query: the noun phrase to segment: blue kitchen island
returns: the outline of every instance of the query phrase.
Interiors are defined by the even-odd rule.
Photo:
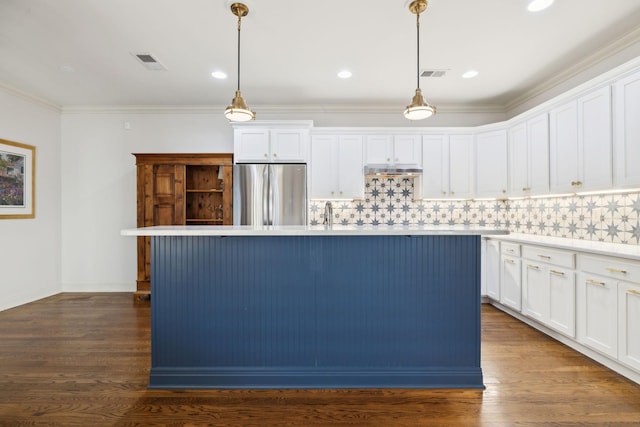
[[[484,388],[480,361],[480,240],[482,234],[506,234],[503,230],[438,227],[320,227],[175,226],[123,230],[122,235],[152,235],[152,288],[151,319],[152,349],[149,388]]]

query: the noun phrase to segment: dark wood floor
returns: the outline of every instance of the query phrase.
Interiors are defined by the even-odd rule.
[[[490,306],[483,306],[483,366],[486,390],[400,390],[384,389],[362,390],[196,390],[180,391],[146,390],[150,349],[148,305],[132,305],[131,294],[62,294],[0,313],[0,426],[34,425],[94,426],[205,425],[244,426],[259,425],[331,426],[350,425],[383,426],[571,426],[640,425],[640,386],[624,378]]]

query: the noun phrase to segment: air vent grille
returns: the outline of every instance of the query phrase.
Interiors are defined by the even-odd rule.
[[[166,67],[159,61],[150,53],[146,52],[140,53],[131,53],[143,66],[149,70],[156,71],[161,71],[166,70]]]
[[[449,70],[443,69],[435,70],[431,69],[433,70],[422,70],[420,74],[420,77],[443,77],[447,74],[445,73]]]

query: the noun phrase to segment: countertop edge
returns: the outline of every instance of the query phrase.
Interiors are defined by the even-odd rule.
[[[306,226],[255,227],[243,226],[155,226],[121,230],[120,234],[124,236],[217,236],[221,237],[240,236],[380,236],[397,235],[406,236],[429,235],[469,235],[496,236],[508,234],[508,230],[488,228],[427,227],[390,227],[380,226],[374,227],[342,226],[327,227],[319,226]]]
[[[618,243],[614,243],[576,239],[557,237],[512,233],[508,235],[504,235],[486,236],[490,239],[514,243],[518,243],[541,246],[557,249],[573,251],[636,260],[640,260],[640,245],[633,245]]]

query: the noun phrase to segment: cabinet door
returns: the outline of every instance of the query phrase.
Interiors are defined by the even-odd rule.
[[[387,164],[392,163],[393,151],[393,137],[389,135],[369,135],[366,137],[365,156],[365,164]]]
[[[475,177],[476,187],[475,195],[479,197],[502,197],[506,196],[507,188],[507,135],[505,130],[483,133],[476,135],[476,145],[475,149],[476,159],[475,165],[476,175]]]
[[[618,286],[619,328],[619,348],[618,357],[620,361],[640,371],[640,285],[633,284],[626,282],[620,282]]]
[[[487,296],[497,301],[500,301],[500,243],[492,240],[487,240],[486,245],[485,268],[486,292]]]
[[[548,267],[549,299],[548,318],[547,325],[571,337],[575,337],[575,303],[576,299],[575,286],[575,274],[573,271],[555,266]]]
[[[527,126],[528,152],[527,156],[528,160],[527,170],[528,174],[528,182],[529,194],[545,194],[549,192],[549,124],[548,115],[545,113],[533,118],[527,122]]]
[[[307,154],[308,135],[306,131],[294,129],[279,129],[270,131],[270,161],[275,162],[306,162]]]
[[[528,165],[527,123],[521,123],[509,129],[508,134],[508,156],[509,184],[509,193],[516,196],[529,194]]]
[[[578,157],[581,162],[579,166],[579,180],[583,184],[579,186],[579,190],[589,190],[610,189],[612,185],[612,148],[611,125],[611,102],[610,87],[606,86],[578,99],[578,117],[579,127],[578,131],[579,149]]]
[[[422,163],[423,167],[422,182],[422,197],[427,198],[439,198],[446,197],[449,192],[449,160],[448,139],[447,135],[441,134],[435,135],[426,135],[422,137],[423,145],[423,156]]]
[[[500,291],[500,302],[505,305],[519,311],[521,310],[521,260],[515,258],[502,256],[501,270]]]
[[[549,286],[546,268],[543,264],[530,261],[531,260],[523,260],[522,301],[522,313],[542,323],[546,323],[549,316]]]
[[[577,337],[579,342],[616,359],[618,344],[617,340],[618,332],[617,324],[618,320],[617,304],[618,300],[617,284],[615,279],[610,279],[599,276],[580,272],[577,289],[577,315],[578,319],[577,330]]]
[[[472,135],[449,135],[449,196],[456,198],[471,198],[474,194],[473,188],[474,166],[474,144]]]
[[[266,162],[270,161],[270,152],[269,141],[270,137],[268,129],[236,129],[234,132],[234,161],[238,163],[257,162]]]
[[[337,197],[351,199],[364,197],[363,151],[363,137],[359,135],[340,136],[338,143],[338,176]]]
[[[415,164],[420,165],[422,161],[422,152],[421,135],[396,135],[394,138],[394,155],[393,159],[394,163],[405,164]]]
[[[312,198],[319,199],[332,198],[338,186],[338,168],[337,164],[338,148],[337,136],[314,135],[311,139],[310,193]]]
[[[550,111],[550,186],[551,192],[558,192],[575,191],[578,180],[578,126],[577,103],[573,101]]]
[[[151,202],[152,206],[145,206],[145,226],[166,225],[185,225],[185,166],[172,164],[159,164],[150,166],[153,170],[153,174],[151,177],[151,188],[145,190],[145,194],[152,196],[145,199],[145,203]]]
[[[618,186],[640,186],[640,180],[640,138],[640,71],[619,81],[615,85],[615,150],[614,184]]]

